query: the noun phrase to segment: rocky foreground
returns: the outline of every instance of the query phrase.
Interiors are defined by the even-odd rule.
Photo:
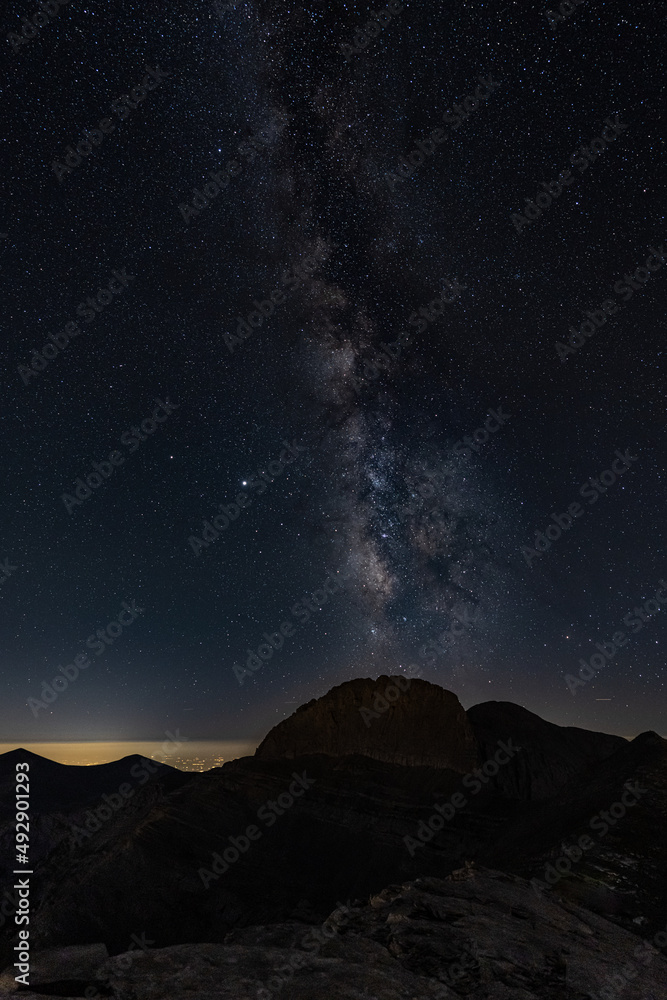
[[[222,943],[182,944],[160,949],[142,947],[108,958],[103,944],[49,950],[33,958],[30,990],[21,996],[106,997],[131,1000],[268,1000],[280,996],[287,1000],[450,1000],[590,1000],[596,998],[631,1000],[663,1000],[667,995],[667,962],[656,950],[627,931],[551,893],[541,893],[520,877],[468,866],[443,879],[426,878],[387,888],[364,905],[341,904],[322,926],[312,927],[294,922],[233,930]],[[0,975],[0,1000],[17,996],[10,971]]]

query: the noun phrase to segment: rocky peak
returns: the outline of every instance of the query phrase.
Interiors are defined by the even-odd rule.
[[[257,749],[256,756],[266,758],[291,758],[312,754],[323,754],[339,757],[356,754],[381,761],[408,766],[425,766],[450,769],[464,774],[478,764],[477,742],[465,712],[456,695],[432,683],[419,679],[382,675],[376,679],[358,678],[333,688],[325,695],[302,706],[272,729]]]

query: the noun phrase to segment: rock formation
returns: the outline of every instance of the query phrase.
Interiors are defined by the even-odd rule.
[[[490,701],[471,707],[466,714],[479,744],[479,751],[484,760],[493,756],[498,739],[511,739],[523,749],[509,764],[503,767],[493,781],[494,786],[506,797],[528,801],[538,801],[550,798],[572,778],[612,755],[616,751],[627,745],[627,741],[621,737],[570,727],[561,727],[546,721],[522,707],[513,703]]]
[[[451,769],[461,774],[469,772],[479,761],[476,741],[465,712],[455,694],[422,679],[394,678],[383,675],[374,680],[367,678],[350,681],[333,688],[327,694],[304,705],[272,729],[257,749],[256,756],[262,758],[290,758],[312,754],[325,754],[336,757],[358,754],[373,759],[406,766],[421,766]]]

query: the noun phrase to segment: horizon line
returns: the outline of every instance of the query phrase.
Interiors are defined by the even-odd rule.
[[[131,743],[144,742],[170,742],[170,739],[164,739],[165,734],[159,737],[150,737],[91,739],[32,739],[24,742],[20,745],[34,745],[86,743],[120,743],[127,742]],[[187,736],[182,738],[184,744],[194,742],[252,742],[256,737],[231,737],[227,738],[213,737]],[[20,744],[20,740],[4,739],[0,741],[0,746]]]

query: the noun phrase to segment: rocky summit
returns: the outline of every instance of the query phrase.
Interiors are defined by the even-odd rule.
[[[263,758],[290,758],[316,754],[338,757],[357,755],[398,765],[444,768],[465,774],[480,762],[477,740],[464,710],[455,694],[425,680],[382,675],[376,679],[358,678],[335,687],[322,697],[309,702],[274,727],[256,750],[256,756]]]

